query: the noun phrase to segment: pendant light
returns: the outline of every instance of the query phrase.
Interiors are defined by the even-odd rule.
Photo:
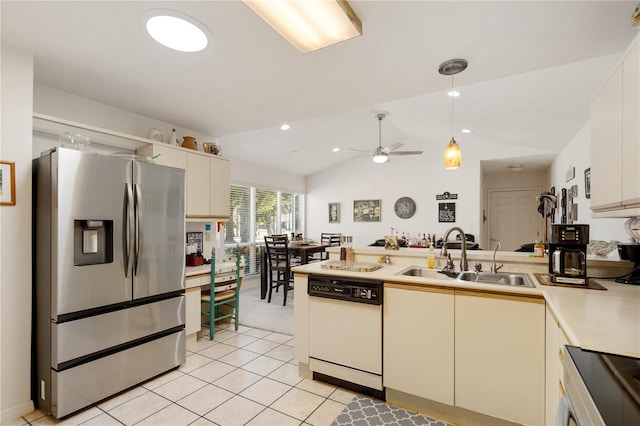
[[[463,71],[467,68],[467,61],[463,59],[452,59],[442,63],[439,68],[439,73],[443,75],[451,75],[451,92],[448,93],[451,97],[451,130],[452,136],[450,141],[444,151],[444,164],[446,169],[457,169],[461,166],[462,154],[460,147],[454,137],[454,97],[458,96],[454,90],[454,80],[453,76]]]

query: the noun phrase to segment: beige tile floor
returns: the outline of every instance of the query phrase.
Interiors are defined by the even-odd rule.
[[[333,386],[299,377],[297,364],[293,355],[293,336],[242,326],[235,333],[231,325],[224,325],[215,332],[214,342],[206,336],[198,339],[197,343],[187,346],[186,363],[181,367],[60,421],[48,416],[38,410],[14,421],[11,425],[123,425],[259,425],[270,426],[303,425],[325,426],[330,424],[354,396],[352,392]]]

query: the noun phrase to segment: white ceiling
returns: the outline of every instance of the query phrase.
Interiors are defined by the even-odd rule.
[[[1,1],[2,42],[35,52],[35,82],[217,137],[227,157],[263,164],[305,176],[362,154],[346,148],[373,150],[378,142],[377,111],[389,113],[382,125],[383,146],[401,140],[404,149],[424,149],[426,155],[440,155],[451,136],[451,99],[446,94],[452,79],[438,74],[439,63],[452,58],[466,58],[470,66],[454,80],[463,95],[455,100],[455,135],[462,148],[471,146],[497,162],[548,163],[588,120],[590,98],[638,30],[629,24],[638,1],[349,1],[364,26],[362,36],[303,56],[240,1],[175,1],[41,2]],[[145,32],[141,15],[151,8],[168,8],[190,15],[205,24],[214,36],[206,50],[193,54],[175,52],[155,43]],[[284,121],[292,125],[286,133],[278,129]],[[474,130],[469,136],[458,131],[464,127]],[[336,154],[331,151],[337,145],[343,149]]]

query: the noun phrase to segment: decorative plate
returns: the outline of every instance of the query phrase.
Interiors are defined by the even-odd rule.
[[[409,197],[401,197],[395,202],[394,209],[395,213],[399,218],[406,219],[411,218],[415,214],[416,210],[416,204],[414,200]]]

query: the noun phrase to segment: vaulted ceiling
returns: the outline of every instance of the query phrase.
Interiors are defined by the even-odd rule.
[[[426,155],[441,155],[452,134],[451,98],[446,95],[453,81],[437,72],[441,62],[453,58],[467,58],[469,69],[455,76],[455,85],[463,95],[455,99],[454,132],[459,144],[493,151],[498,162],[521,156],[533,163],[548,163],[588,120],[590,98],[638,31],[629,22],[638,1],[349,1],[363,25],[363,35],[327,48],[302,55],[240,1],[104,1],[69,2],[1,1],[2,42],[34,52],[35,82],[217,137],[227,156],[307,175],[363,154],[347,148],[373,151],[378,142],[377,111],[389,113],[382,124],[382,143],[403,142],[403,149],[423,149]],[[206,25],[213,35],[206,50],[190,54],[169,50],[153,41],[144,30],[142,14],[152,8],[172,9],[191,16]],[[472,129],[471,135],[458,132],[462,127]],[[291,124],[289,131],[280,130],[281,123]]]

